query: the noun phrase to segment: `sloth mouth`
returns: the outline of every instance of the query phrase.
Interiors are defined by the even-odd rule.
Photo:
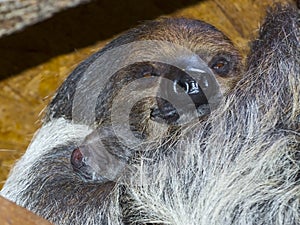
[[[175,124],[177,123],[182,115],[180,117],[180,114],[176,108],[170,103],[163,99],[158,100],[162,101],[164,105],[163,108],[156,107],[151,109],[150,118],[152,120],[160,123]],[[211,109],[208,103],[207,104],[203,104],[197,107],[196,110],[199,119],[211,113]],[[188,117],[190,115],[186,113],[184,115]]]

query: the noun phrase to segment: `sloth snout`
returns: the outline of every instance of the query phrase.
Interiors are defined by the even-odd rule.
[[[82,167],[85,166],[84,159],[83,155],[79,148],[75,148],[77,149],[73,150],[71,157],[71,163],[73,167],[74,170],[78,170]]]

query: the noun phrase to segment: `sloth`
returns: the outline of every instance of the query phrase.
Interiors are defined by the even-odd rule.
[[[182,124],[193,121],[190,114],[194,114],[195,121],[205,118],[220,102],[220,97],[228,94],[240,77],[243,66],[240,53],[225,35],[213,26],[202,21],[180,18],[176,19],[163,19],[147,22],[125,33],[111,42],[101,50],[82,63],[67,79],[58,91],[49,108],[46,118],[47,123],[58,118],[62,118],[83,124],[92,125],[95,129],[76,150],[72,156],[72,164],[85,178],[106,181],[114,179],[123,170],[124,164],[143,149],[143,145],[153,145],[152,149],[166,151],[171,143],[176,142],[175,134],[180,135]],[[90,148],[107,149],[103,151],[94,151]],[[103,161],[110,161],[108,168]],[[124,144],[124,140],[130,140],[131,143]],[[86,98],[91,98],[95,100],[89,102]],[[127,133],[132,134],[133,137],[128,137]],[[126,123],[130,123],[128,129]]]
[[[212,26],[201,21],[186,19],[164,19],[148,22],[123,34],[78,66],[62,85],[48,108],[44,124],[35,136],[23,157],[17,162],[0,194],[55,224],[204,224],[215,225],[299,224],[300,204],[299,163],[300,141],[300,25],[299,10],[292,4],[276,5],[269,10],[259,32],[259,37],[252,43],[245,67],[237,50],[226,36]]]

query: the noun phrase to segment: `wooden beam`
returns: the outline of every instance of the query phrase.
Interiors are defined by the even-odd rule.
[[[40,0],[25,0],[27,1],[19,0],[2,0],[0,3],[0,36],[9,34],[16,31],[20,30],[26,26],[36,23],[51,17],[53,14],[65,9],[75,6],[82,3],[88,2],[90,0],[62,0],[58,1]]]
[[[26,225],[52,225],[47,221],[27,210],[11,202],[0,196],[0,224],[3,225],[21,225],[19,224]]]

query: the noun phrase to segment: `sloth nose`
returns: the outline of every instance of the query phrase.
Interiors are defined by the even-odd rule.
[[[180,95],[184,93],[189,95],[196,107],[200,107],[199,106],[204,104],[208,104],[207,98],[206,97],[199,85],[195,80],[190,77],[186,76],[178,79],[174,79],[173,82],[173,91],[175,94],[176,95]]]
[[[191,95],[192,94],[198,94],[200,91],[199,85],[194,81],[192,80],[174,80],[173,87],[173,89],[175,93],[179,93],[183,91],[187,94]],[[179,85],[182,88],[178,88]]]
[[[71,163],[73,167],[74,170],[78,170],[82,167],[85,166],[84,159],[83,155],[79,148],[75,148],[77,149],[73,150],[71,157]]]
[[[168,79],[163,79],[160,84],[159,95],[160,95],[157,99],[157,109],[153,109],[150,115],[152,119],[157,121],[161,121],[160,119],[170,124],[175,123],[180,117],[180,115],[191,115],[191,112],[196,112],[200,116],[207,115],[210,111],[207,109],[208,101],[204,93],[209,86],[207,79],[199,79],[200,84],[194,79],[190,76],[186,74],[175,74],[165,77]],[[202,107],[206,109],[204,114]]]

